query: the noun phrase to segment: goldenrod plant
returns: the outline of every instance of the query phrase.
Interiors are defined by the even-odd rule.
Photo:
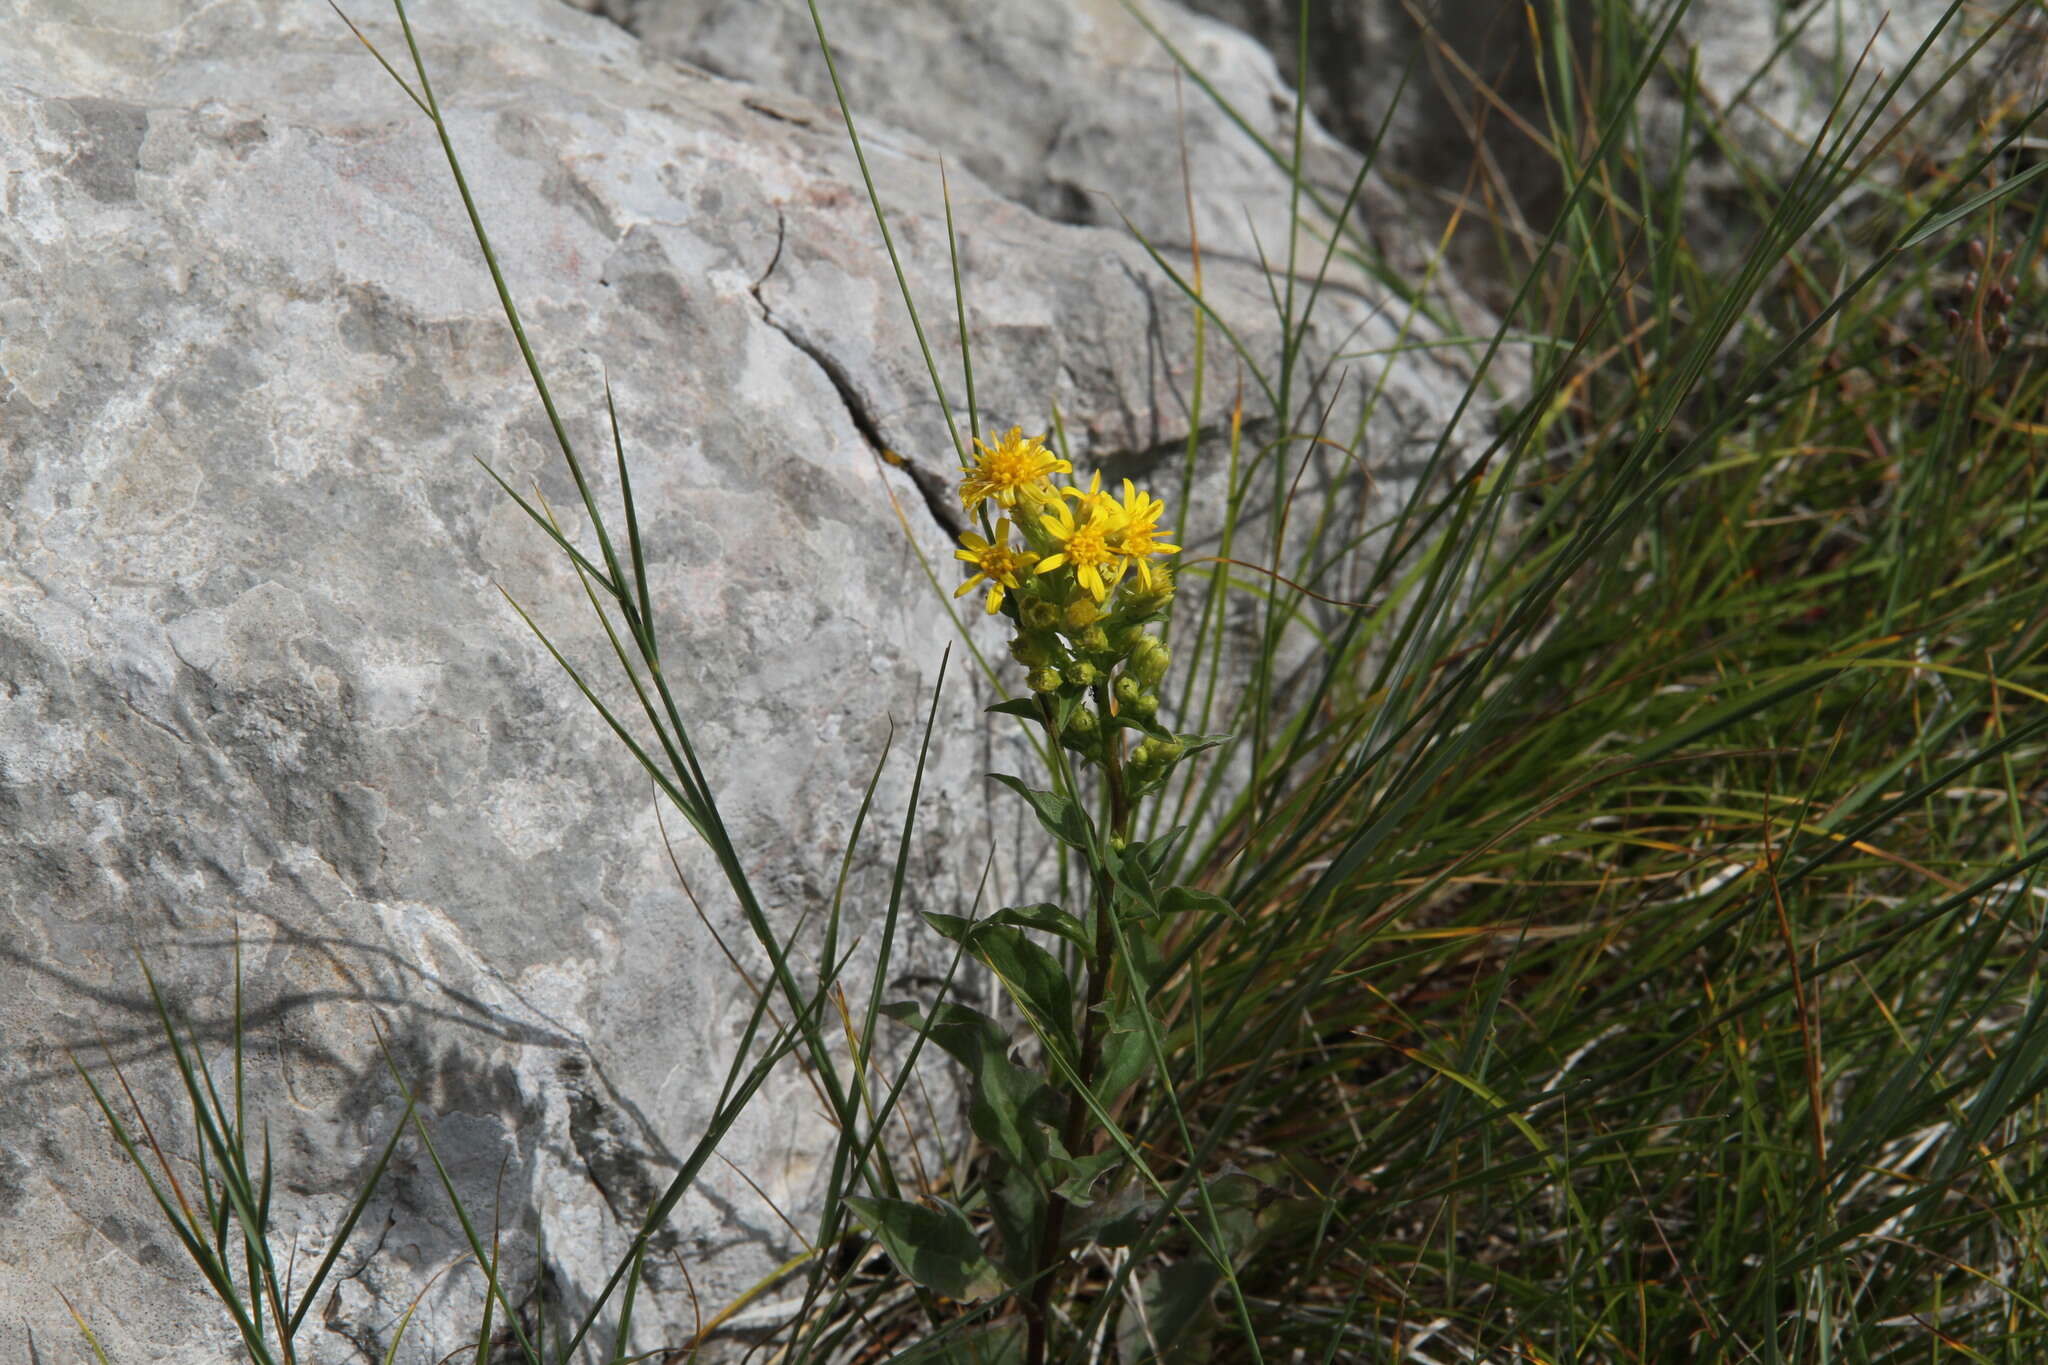
[[[616,714],[577,664],[555,655],[725,870],[770,968],[716,1113],[592,1307],[557,1331],[527,1331],[496,1277],[496,1243],[456,1204],[487,1283],[475,1361],[501,1321],[524,1365],[691,1358],[737,1303],[689,1339],[650,1341],[632,1321],[649,1242],[774,1066],[805,1065],[838,1132],[822,1204],[778,1290],[798,1304],[770,1346],[779,1362],[1528,1361],[2034,1364],[2048,1354],[2048,987],[2039,968],[2048,939],[2048,388],[2036,318],[2048,236],[2039,94],[1986,108],[1946,141],[1916,144],[1929,95],[2039,20],[2035,4],[1950,9],[1902,70],[1845,69],[1842,99],[1789,170],[1750,157],[1677,44],[1686,0],[1532,4],[1540,105],[1521,130],[1557,177],[1554,213],[1529,222],[1481,157],[1458,209],[1497,233],[1499,327],[1470,335],[1425,279],[1390,268],[1354,216],[1360,189],[1310,180],[1298,107],[1291,144],[1257,143],[1285,176],[1299,231],[1268,264],[1283,341],[1273,354],[1244,345],[1204,292],[1200,254],[1147,245],[1196,332],[1190,412],[1203,412],[1205,337],[1222,336],[1264,415],[1235,403],[1225,431],[1132,480],[1075,467],[1053,411],[984,431],[960,300],[964,410],[951,404],[902,269],[905,302],[943,413],[968,418],[954,455],[968,528],[932,579],[999,700],[987,723],[1018,728],[1043,765],[1003,776],[1068,874],[1046,900],[925,922],[1000,986],[1005,1007],[883,999],[914,831],[905,815],[873,981],[849,994],[837,902],[800,956],[760,911],[665,677],[622,432],[613,428],[621,533],[566,435],[442,119],[400,0],[411,75],[399,81],[437,135],[591,527],[578,543],[539,502],[505,488],[581,575],[638,716]],[[1360,520],[1295,502],[1294,472],[1318,449],[1369,464],[1360,434],[1325,430],[1305,341],[1336,262],[1383,281],[1406,314],[1398,347],[1459,354],[1471,385],[1404,498]],[[221,1193],[163,1205],[208,1281],[252,1329],[266,1288],[260,1166],[233,1155],[249,1128],[186,1068]],[[887,1130],[922,1055],[936,1049],[965,1075],[968,1146],[944,1189],[903,1181]],[[1695,159],[1715,159],[1746,231],[1711,265],[1691,237]],[[1222,625],[1231,608],[1256,641],[1227,687]],[[1654,89],[1677,109],[1680,137],[1660,144],[1642,105]],[[813,10],[855,155],[865,157],[826,34]],[[979,658],[992,619],[1008,634],[1009,662]],[[1219,498],[1190,508],[1197,470],[1218,474]],[[1934,70],[1937,37],[1961,33],[1961,54]],[[1301,5],[1296,69],[1308,68],[1310,5]],[[1512,352],[1527,384],[1491,386]],[[1791,47],[1757,54],[1761,82]]]
[[[1036,1033],[1041,1067],[1036,1073],[1011,1061],[997,1020],[955,1001],[928,1012],[904,1003],[890,1013],[927,1034],[969,1074],[971,1131],[986,1148],[983,1199],[996,1244],[986,1251],[961,1208],[866,1198],[849,1200],[910,1279],[959,1300],[1011,1294],[1023,1302],[1022,1353],[1030,1363],[1046,1360],[1053,1328],[1051,1303],[1071,1251],[1108,1237],[1102,1207],[1123,1223],[1158,1201],[1103,1203],[1140,1170],[1114,1116],[1124,1097],[1166,1059],[1162,1036],[1145,1008],[1160,969],[1151,924],[1163,916],[1230,913],[1227,901],[1200,889],[1160,881],[1181,829],[1148,842],[1133,838],[1140,802],[1161,789],[1178,763],[1225,737],[1174,734],[1157,721],[1170,652],[1151,629],[1173,601],[1172,545],[1159,538],[1164,503],[1123,480],[1121,498],[1103,490],[1098,472],[1085,488],[1053,482],[1072,466],[1015,426],[962,467],[961,502],[984,528],[963,533],[957,557],[972,570],[956,596],[986,586],[986,611],[1005,615],[1016,630],[1008,650],[1028,674],[1029,694],[989,708],[1038,724],[1051,740],[1051,790],[995,775],[1028,803],[1045,833],[1084,860],[1086,904],[1076,909],[1049,902],[1004,908],[979,921],[930,912],[924,919],[989,969]],[[1008,1353],[1020,1333],[1001,1320],[951,1350]],[[1106,800],[1106,821],[1091,820],[1082,775],[1097,774]],[[1221,1230],[1213,1208],[1189,1229],[1204,1247]],[[1079,963],[1072,973],[1046,945],[1064,940]],[[1209,1263],[1228,1276],[1229,1259],[1216,1254]]]

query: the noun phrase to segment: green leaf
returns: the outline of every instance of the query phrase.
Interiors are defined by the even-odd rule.
[[[1163,980],[1167,969],[1153,934],[1147,932],[1142,925],[1132,923],[1125,926],[1123,963],[1132,981],[1143,997],[1149,999],[1157,985]]]
[[[925,919],[944,936],[961,944],[995,974],[1048,1045],[1062,1048],[1070,1058],[1077,1055],[1073,1033],[1074,1001],[1072,984],[1058,960],[1013,925],[997,923],[992,920],[968,921],[956,916],[927,911]]]
[[[1132,841],[1125,850],[1126,856],[1140,858],[1148,873],[1156,880],[1162,873],[1172,854],[1173,847],[1186,832],[1190,826],[1180,824],[1163,835],[1148,841]]]
[[[1019,928],[1050,932],[1070,940],[1085,950],[1091,946],[1086,928],[1074,915],[1050,903],[1038,903],[1033,905],[1003,908],[988,918],[984,923],[1008,925]]]
[[[968,1110],[970,1129],[981,1142],[1025,1170],[1034,1170],[1046,1159],[1048,1151],[1046,1125],[1056,1121],[1057,1106],[1052,1091],[1041,1078],[1010,1061],[1007,1032],[993,1020],[969,1007],[950,1002],[941,1003],[926,1017],[915,1003],[902,1002],[884,1007],[884,1014],[925,1034],[967,1072],[971,1080]]]
[[[985,1257],[973,1227],[956,1207],[941,1201],[936,1208],[891,1198],[848,1196],[845,1202],[874,1234],[896,1266],[915,1283],[958,1301],[971,1302],[1000,1292],[1001,1281]]]
[[[923,919],[949,941],[965,945],[970,940],[975,922],[964,917],[938,912],[924,912]],[[901,1009],[906,1007],[899,1005],[891,1008]]]
[[[1121,1165],[1126,1159],[1120,1149],[1113,1148],[1087,1157],[1072,1157],[1054,1158],[1051,1165],[1061,1177],[1056,1192],[1074,1206],[1088,1206],[1092,1200],[1094,1187],[1105,1174]]]
[[[1043,723],[1043,714],[1035,697],[1016,697],[985,707],[985,713],[1006,715]]]
[[[1120,1010],[1106,1029],[1102,1041],[1102,1056],[1094,1091],[1098,1099],[1106,1108],[1125,1090],[1143,1075],[1151,1062],[1151,1050],[1135,1004],[1129,1004]]]
[[[991,1154],[982,1181],[988,1211],[998,1236],[998,1244],[990,1253],[1006,1283],[1014,1289],[1030,1283],[1039,1270],[1038,1253],[1050,1197],[1045,1180],[1046,1160],[1037,1161],[1028,1169]],[[1047,1133],[1048,1142],[1057,1142]]]
[[[1224,914],[1234,921],[1242,924],[1242,918],[1231,903],[1224,897],[1192,887],[1174,886],[1168,888],[1158,901],[1160,910],[1169,915],[1195,912]]]
[[[1973,197],[1962,204],[1930,219],[1912,232],[1897,245],[1896,251],[1905,251],[1921,244],[1957,223],[1974,215],[1998,201],[2011,195],[2027,183],[2048,171],[2048,162],[2042,162],[2006,179],[1998,185]]]
[[[1149,869],[1142,856],[1134,856],[1132,850],[1128,848],[1120,853],[1113,850],[1108,854],[1113,881],[1124,892],[1131,903],[1128,908],[1131,913],[1146,915],[1156,913],[1159,908]]]
[[[1228,742],[1233,738],[1232,734],[1226,732],[1210,734],[1183,734],[1176,736],[1184,747],[1179,761],[1202,751],[1220,746]]]
[[[1029,802],[1044,827],[1057,838],[1075,848],[1086,850],[1090,845],[1087,822],[1079,808],[1069,799],[1052,792],[1031,788],[1015,777],[1005,774],[990,774],[993,779],[1021,795]]]
[[[1148,1193],[1143,1183],[1135,1180],[1126,1183],[1109,1195],[1077,1212],[1081,1215],[1070,1224],[1075,1242],[1091,1241],[1103,1247],[1119,1247],[1134,1245],[1162,1209],[1161,1201]]]

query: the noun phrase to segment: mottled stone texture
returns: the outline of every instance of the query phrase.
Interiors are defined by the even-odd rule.
[[[539,487],[575,533],[575,502],[427,124],[326,7],[307,0],[141,1],[123,5],[33,5],[0,17],[0,1027],[0,1358],[77,1359],[63,1289],[121,1362],[227,1360],[230,1339],[70,1068],[120,1059],[182,1177],[192,1156],[138,964],[146,960],[222,1063],[238,937],[252,1050],[249,1088],[280,1166],[279,1221],[310,1267],[398,1108],[376,1031],[420,1092],[452,1175],[473,1209],[498,1222],[513,1290],[581,1305],[707,1115],[750,999],[674,878],[646,780],[498,595],[502,586],[600,677],[608,654],[571,574],[475,462]],[[944,479],[951,451],[837,116],[775,86],[816,90],[807,35],[779,30],[726,52],[715,75],[658,57],[622,28],[547,0],[442,0],[416,13],[440,100],[574,439],[604,465],[603,377],[610,375],[642,508],[669,674],[768,912],[786,928],[823,911],[865,782],[894,726],[895,750],[846,902],[871,954],[917,735],[953,625],[919,562],[949,551],[926,487]],[[1084,203],[1104,177],[1157,228],[1177,222],[1179,160],[1154,146],[1126,166],[1119,131],[1171,139],[1173,82],[1156,60],[1108,107],[1085,82],[1061,90],[1064,173],[1013,178],[1011,142],[1045,135],[967,91],[940,109],[931,65],[865,80],[862,94],[980,138],[952,179],[982,403],[992,421],[1044,428],[1056,402],[1080,451],[1140,472],[1225,417],[1230,383],[1188,411],[1189,312],[1141,250]],[[406,1147],[302,1342],[310,1362],[379,1360],[398,1316],[425,1289],[401,1360],[436,1361],[473,1330],[480,1282],[422,1153]],[[909,909],[965,910],[995,840],[994,896],[1019,883],[1036,841],[987,796],[982,695],[956,649],[912,842]],[[1464,381],[1430,352],[1385,360],[1404,314],[1361,276],[1325,296],[1309,358],[1353,353],[1335,421],[1387,372],[1364,442],[1382,499],[1402,494],[1401,463],[1436,437]],[[709,1314],[788,1252],[789,1234],[735,1168],[714,1163],[670,1227]],[[956,396],[938,156],[881,119],[868,152]],[[791,1071],[724,1149],[764,1194],[800,1215],[817,1193],[826,1131],[806,1084]],[[1285,178],[1210,120],[1191,154],[1214,173],[1216,241],[1270,218]],[[1276,336],[1258,272],[1219,248],[1207,274],[1213,303],[1255,350]],[[707,921],[758,968],[724,883],[681,819],[665,819]],[[1288,98],[1253,44],[1211,24],[1196,50],[1276,111]],[[649,1343],[686,1334],[693,1309],[667,1264],[639,1308]],[[1047,7],[1045,50],[1083,49],[1114,6]],[[396,56],[390,14],[368,5],[356,17]],[[922,485],[876,459],[879,442],[922,466]]]
[[[1152,243],[1183,248],[1190,242],[1190,200],[1202,244],[1213,258],[1286,260],[1292,195],[1274,158],[1290,156],[1297,104],[1268,50],[1236,29],[1173,0],[957,0],[834,0],[818,6],[847,97],[860,118],[910,132],[1008,197],[1058,222],[1130,228]],[[707,70],[798,91],[831,109],[836,99],[806,0],[568,0],[616,19],[656,51]],[[1350,228],[1387,266],[1416,281],[1429,271],[1436,240],[1410,204],[1375,173],[1360,182]],[[1303,122],[1302,175],[1335,206],[1353,187],[1366,141],[1341,141],[1311,111]],[[1455,277],[1434,280],[1439,303],[1484,331]],[[1380,294],[1357,264],[1340,254],[1330,265],[1331,277]],[[1303,260],[1315,261],[1325,217],[1307,201]],[[1315,2],[1313,11],[1351,11],[1352,5]]]

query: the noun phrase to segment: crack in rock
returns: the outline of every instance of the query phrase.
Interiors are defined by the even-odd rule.
[[[882,434],[879,425],[843,364],[802,332],[779,320],[763,295],[764,287],[775,272],[782,257],[786,236],[786,218],[778,209],[776,247],[767,266],[750,290],[765,322],[818,367],[839,396],[855,429],[881,460],[905,473],[916,487],[934,521],[956,542],[968,528],[963,515],[953,504],[952,489],[948,478],[892,450]]]

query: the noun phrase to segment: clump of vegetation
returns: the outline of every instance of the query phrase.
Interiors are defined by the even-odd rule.
[[[1169,567],[1162,498],[1078,481],[1067,453],[1015,429],[963,452],[964,585],[1010,623],[1023,684],[990,717],[1035,739],[1043,775],[1008,779],[1073,870],[1071,899],[930,924],[997,979],[1032,1042],[961,1002],[848,1004],[836,912],[807,977],[758,907],[666,685],[621,440],[625,534],[614,534],[558,421],[595,547],[577,549],[542,506],[520,502],[581,572],[640,712],[629,720],[564,665],[724,866],[772,969],[717,1113],[594,1308],[557,1342],[517,1334],[516,1360],[574,1360],[599,1327],[611,1361],[686,1358],[696,1343],[639,1340],[631,1319],[646,1246],[774,1065],[803,1058],[840,1130],[825,1202],[793,1266],[804,1306],[775,1342],[780,1360],[1360,1360],[2034,1362],[2047,1350],[2048,994],[2041,977],[2048,850],[2048,394],[2029,317],[2048,220],[2035,108],[1987,108],[1967,145],[1916,156],[1917,107],[1893,110],[1906,72],[1860,74],[1789,177],[1741,161],[1754,237],[1730,266],[1705,268],[1689,243],[1691,147],[1715,140],[1719,117],[1672,43],[1684,7],[1599,0],[1584,47],[1546,29],[1540,150],[1558,166],[1561,207],[1534,235],[1500,235],[1512,300],[1495,335],[1458,337],[1422,283],[1390,279],[1414,314],[1474,357],[1473,406],[1503,348],[1522,347],[1532,375],[1481,452],[1445,433],[1415,494],[1362,536],[1305,507],[1255,575],[1224,552]],[[248,1129],[182,1059],[195,1114],[210,1115],[205,1199],[162,1198],[257,1360],[293,1358],[262,1250],[265,1177],[235,1154]],[[1251,488],[1288,507],[1301,452],[1333,437],[1291,404],[1321,274],[1289,268],[1273,290],[1287,345],[1238,359],[1276,406],[1274,435],[1253,447],[1232,423],[1229,496],[1206,534],[1231,547]],[[968,1075],[973,1153],[959,1188],[917,1189],[880,1137],[928,1045]],[[1225,607],[1250,594],[1265,644],[1235,695],[1216,690]],[[1653,146],[1638,109],[1650,82],[1675,91],[1689,132],[1677,149]],[[1381,270],[1342,200],[1325,258]],[[1278,676],[1282,639],[1322,632],[1305,677]],[[477,1348],[519,1319],[492,1274]],[[494,258],[490,266],[543,400],[552,406]],[[1196,273],[1176,274],[1199,333],[1209,323]],[[415,49],[413,99],[447,136]],[[1360,582],[1332,629],[1308,610]],[[875,984],[900,926],[901,861]],[[1980,46],[2024,17],[2016,3],[1984,23]],[[1268,147],[1310,202],[1296,150]]]

